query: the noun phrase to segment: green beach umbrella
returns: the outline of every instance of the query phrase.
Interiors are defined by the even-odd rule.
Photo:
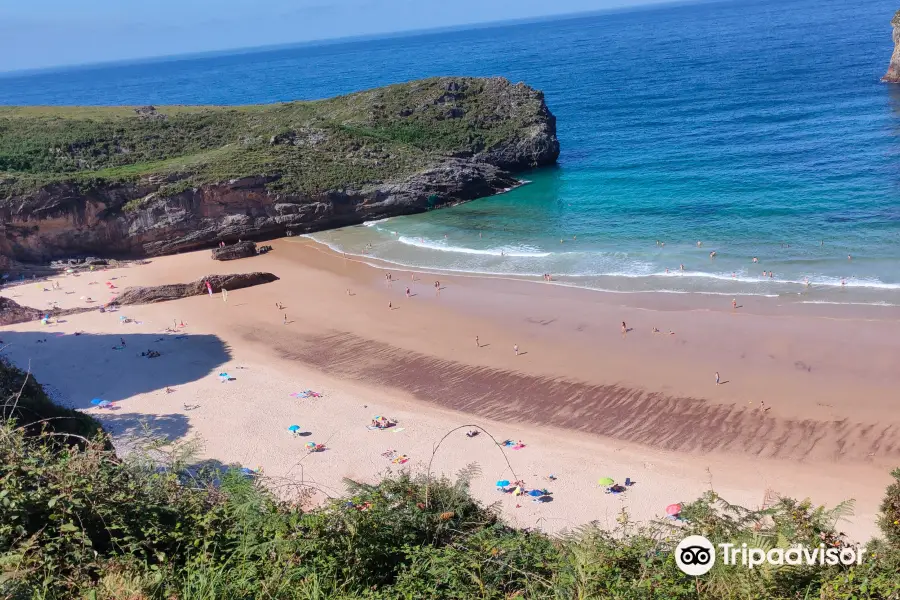
[[[598,480],[598,484],[602,486],[606,486],[613,485],[615,482],[612,478],[606,477]]]

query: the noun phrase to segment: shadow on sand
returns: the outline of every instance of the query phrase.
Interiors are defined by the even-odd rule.
[[[173,442],[179,441],[188,436],[190,429],[188,418],[184,415],[175,413],[159,415],[151,415],[118,411],[105,411],[98,416],[104,429],[117,438],[142,437],[150,436],[155,437],[163,437]]]
[[[212,335],[129,333],[123,329],[122,335],[101,334],[63,334],[52,329],[36,332],[1,331],[2,353],[22,369],[29,369],[39,382],[59,394],[53,399],[78,410],[91,407],[91,400],[96,398],[116,402],[141,394],[178,386],[206,377],[232,358],[230,350],[220,338]],[[101,417],[105,422],[126,421],[128,406],[127,400],[114,411],[104,411]],[[177,422],[185,418],[180,415],[157,416],[161,426],[174,432],[186,426]],[[141,357],[141,353],[152,350],[161,354],[154,358]]]

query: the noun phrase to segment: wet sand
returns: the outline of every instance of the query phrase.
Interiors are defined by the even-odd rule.
[[[541,283],[391,270],[395,282],[388,285],[383,270],[346,259],[304,238],[275,241],[275,251],[263,257],[216,264],[205,252],[155,259],[152,264],[98,274],[95,279],[120,275],[117,286],[191,281],[212,273],[271,271],[282,279],[275,283],[230,293],[228,302],[202,297],[120,311],[143,322],[120,326],[116,314],[86,313],[49,327],[30,323],[1,329],[7,355],[22,365],[30,359],[40,381],[50,383],[71,403],[97,413],[121,434],[133,431],[142,417],[179,438],[199,435],[204,440],[204,457],[248,466],[262,465],[267,474],[293,477],[301,459],[304,480],[337,492],[343,476],[371,479],[390,466],[380,455],[388,446],[411,455],[408,467],[425,470],[433,445],[454,425],[482,424],[501,438],[525,439],[527,447],[507,455],[529,484],[555,490],[555,502],[543,507],[496,494],[493,479],[510,478],[504,458],[486,436],[466,439],[461,430],[440,451],[438,471],[449,473],[478,461],[483,473],[473,483],[478,498],[503,501],[508,516],[519,524],[541,525],[552,530],[598,519],[609,524],[622,506],[639,520],[660,516],[666,504],[690,499],[711,486],[734,502],[758,506],[775,492],[833,505],[843,499],[857,498],[856,516],[843,528],[861,539],[875,532],[874,516],[888,480],[888,471],[900,463],[900,413],[897,410],[900,311],[884,307],[779,304],[776,298],[739,299],[733,311],[730,298],[670,294],[608,294]],[[43,308],[51,297],[64,307],[82,305],[80,297],[104,286],[86,286],[91,275],[58,278],[66,291],[43,292],[32,283],[3,290],[22,304]],[[184,319],[188,338],[177,343],[168,338],[158,344],[171,347],[160,359],[143,360],[130,351],[132,344],[152,344],[166,326]],[[311,425],[311,440],[329,440],[327,452],[306,457],[300,448],[305,442],[283,436],[289,420]],[[640,482],[620,498],[597,490],[596,478],[607,476]],[[375,413],[399,417],[404,431],[368,432],[364,426]],[[295,401],[288,396],[297,386],[327,389],[327,401]],[[88,408],[91,397],[117,400],[120,411],[104,412]],[[140,340],[128,344],[129,352],[107,350],[121,331]],[[215,376],[240,365],[236,381],[221,384]],[[48,334],[48,344],[35,344],[36,336]],[[166,385],[178,385],[177,393],[163,393]],[[85,336],[57,335],[81,329]]]

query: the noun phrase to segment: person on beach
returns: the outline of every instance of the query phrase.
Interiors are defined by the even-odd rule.
[[[665,270],[666,275],[667,274],[669,274],[669,270],[667,267]]]
[[[852,261],[852,256],[848,254],[848,261]]]
[[[753,263],[757,263],[759,262],[758,257],[753,256],[752,261]]]
[[[227,303],[227,289],[223,288],[222,290],[222,294],[223,302]]]
[[[732,272],[732,278],[736,278],[736,273],[734,272]]]
[[[514,352],[517,357],[519,354],[519,348],[517,344],[515,345],[514,346]]]
[[[211,285],[209,281],[206,281],[206,285],[210,299],[211,298],[213,297],[213,290]]]
[[[286,312],[283,316],[283,325],[286,325],[287,323],[287,319]]]
[[[709,255],[711,259],[714,259],[716,255],[716,253],[715,251],[711,251]]]
[[[479,336],[476,335],[475,337],[476,347],[480,348],[480,343]]]
[[[702,241],[698,241],[697,243],[697,247],[701,247],[702,245]]]
[[[683,264],[681,264],[680,267],[680,271],[683,273],[685,270],[685,268]]]
[[[411,292],[409,287],[407,287],[405,293],[406,297],[409,298],[410,298],[410,296]]]
[[[717,387],[719,384],[720,386],[720,376],[718,372],[715,373],[715,379]]]
[[[732,302],[733,311],[734,310],[738,307],[737,306],[736,299],[733,299]]]
[[[622,323],[622,329],[623,337],[626,333],[627,335],[627,328],[626,323],[624,320]]]
[[[393,303],[389,302],[389,310],[393,310],[392,304]]]
[[[348,296],[352,296],[350,288],[347,288],[346,291]]]
[[[125,347],[126,345],[124,337],[120,337],[120,342],[122,347]]]

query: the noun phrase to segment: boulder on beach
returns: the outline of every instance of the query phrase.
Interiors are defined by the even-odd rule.
[[[272,273],[258,272],[240,274],[224,275],[210,275],[194,282],[145,287],[129,287],[109,305],[118,306],[153,303],[174,300],[208,293],[207,281],[215,294],[224,289],[231,291],[275,281],[279,278]]]
[[[214,248],[212,251],[212,259],[224,261],[250,257],[257,255],[256,243],[248,241],[241,241],[232,245]]]

